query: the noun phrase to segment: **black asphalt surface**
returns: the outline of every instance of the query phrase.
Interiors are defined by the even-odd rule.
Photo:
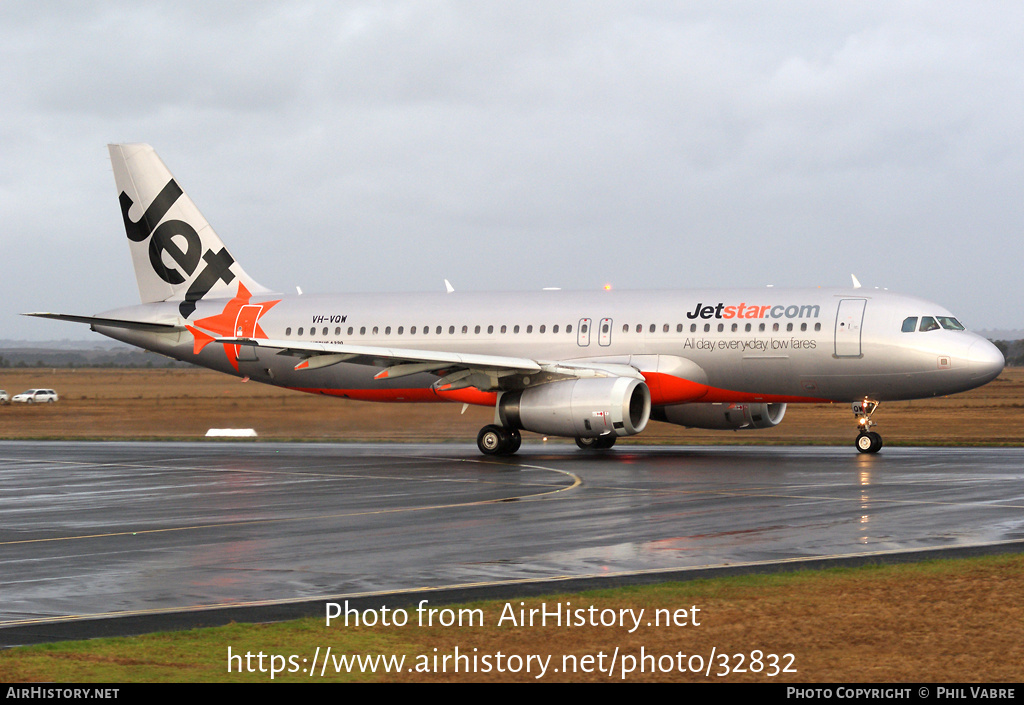
[[[1021,550],[1024,545],[1024,449],[888,448],[873,457],[846,447],[675,447],[621,446],[606,454],[585,453],[570,445],[527,443],[513,459],[487,459],[469,445],[0,442],[0,646],[243,621],[268,621],[307,614],[323,615],[326,600],[397,606],[485,597],[507,597],[605,585],[680,579],[724,572],[762,571],[845,562],[916,560],[923,556]]]

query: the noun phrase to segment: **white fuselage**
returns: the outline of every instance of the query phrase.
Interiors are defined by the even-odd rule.
[[[901,325],[908,317],[951,316],[944,308],[920,299],[875,290],[795,289],[764,288],[735,290],[466,293],[257,296],[232,308],[222,300],[201,301],[192,319],[198,329],[215,337],[252,337],[258,324],[258,336],[274,340],[459,352],[558,361],[583,360],[630,364],[644,374],[651,388],[653,404],[761,401],[794,402],[914,399],[963,391],[991,381],[1002,369],[1003,357],[988,340],[964,330],[901,331]],[[437,374],[417,374],[394,379],[374,379],[386,366],[341,363],[318,369],[294,370],[296,359],[270,350],[211,344],[196,353],[192,334],[158,334],[94,326],[101,333],[172,357],[262,382],[315,392],[379,401],[430,401],[448,399],[493,404],[491,397],[439,396],[431,388]],[[158,303],[107,312],[104,316],[158,321],[175,318],[174,304]],[[242,309],[252,307],[248,322]],[[204,329],[201,321],[217,320]]]

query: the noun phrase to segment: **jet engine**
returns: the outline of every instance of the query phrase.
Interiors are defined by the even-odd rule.
[[[786,410],[786,403],[765,404],[723,403],[693,403],[658,407],[652,410],[651,418],[678,425],[694,428],[724,430],[757,429],[774,427],[782,421]]]
[[[502,394],[498,404],[499,419],[504,426],[549,435],[583,438],[595,438],[610,433],[619,436],[633,435],[643,431],[651,415],[651,397],[649,389],[643,381],[624,377],[604,377],[563,380]]]

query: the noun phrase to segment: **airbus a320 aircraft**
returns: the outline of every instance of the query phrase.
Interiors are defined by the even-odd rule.
[[[871,418],[879,402],[946,395],[981,386],[1000,374],[1005,359],[991,342],[966,330],[948,310],[928,301],[875,290],[778,288],[631,292],[577,292],[296,295],[272,294],[243,270],[149,145],[125,144],[108,147],[142,303],[92,316],[40,313],[30,315],[86,323],[96,332],[174,358],[253,380],[302,391],[368,401],[417,402],[450,401],[494,407],[494,422],[480,430],[477,443],[484,455],[508,455],[519,450],[522,430],[572,438],[583,449],[609,449],[619,437],[641,433],[650,419],[705,429],[759,429],[779,424],[789,403],[852,402],[858,430],[855,445],[862,452],[877,452],[883,444]]]

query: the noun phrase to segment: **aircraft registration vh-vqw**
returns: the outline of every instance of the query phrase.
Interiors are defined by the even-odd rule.
[[[641,433],[650,420],[706,429],[759,429],[779,424],[789,403],[852,402],[858,430],[855,445],[862,452],[877,452],[883,444],[871,418],[879,402],[946,395],[978,387],[995,378],[1005,366],[1002,354],[990,341],[967,331],[949,311],[931,302],[878,290],[753,288],[719,290],[472,293],[392,294],[282,295],[258,285],[239,265],[149,144],[110,145],[109,150],[142,303],[92,316],[46,313],[26,314],[89,324],[92,330],[139,347],[230,374],[301,391],[378,402],[457,402],[494,407],[494,423],[481,429],[476,443],[485,455],[508,455],[520,449],[521,431],[574,438],[583,449],[608,449],[619,437]]]

